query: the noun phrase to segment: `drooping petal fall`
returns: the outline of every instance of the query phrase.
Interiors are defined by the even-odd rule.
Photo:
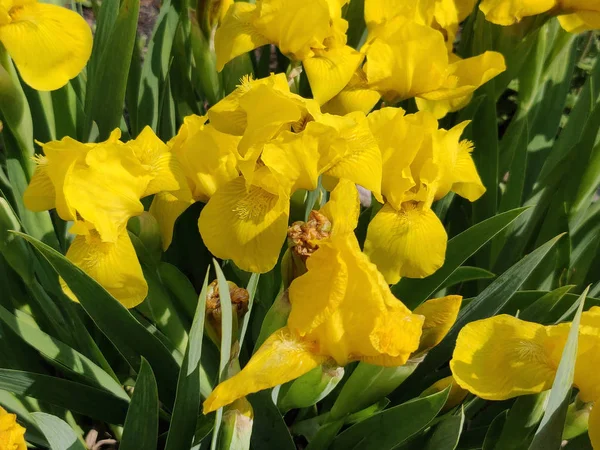
[[[143,275],[141,267],[126,229],[121,229],[116,242],[103,242],[98,232],[92,229],[87,235],[77,235],[66,253],[67,258],[101,285],[127,308],[133,308],[144,300],[148,292],[148,287]],[[61,278],[61,285],[65,293],[72,299],[77,301],[76,297]]]
[[[386,203],[369,224],[364,248],[365,252],[381,272],[389,284],[396,284],[401,277],[422,278],[431,274],[441,267],[444,261],[447,242],[447,234],[438,217],[428,208],[424,208],[413,202],[403,203],[402,210],[397,210]]]
[[[556,5],[557,0],[483,0],[479,6],[480,10],[485,14],[487,20],[495,24],[507,26],[518,22],[525,17],[541,14],[550,10]]]
[[[8,14],[0,20],[0,40],[14,61],[24,81],[36,90],[49,91],[58,89],[66,84],[71,79],[77,76],[85,66],[91,54],[92,46],[92,32],[86,21],[77,13],[66,8],[34,1],[17,2],[8,9]]]
[[[444,297],[428,300],[416,308],[412,313],[420,315],[425,317],[419,348],[416,353],[421,354],[425,353],[440,343],[454,324],[458,315],[462,301],[462,297],[457,295],[452,295]]]
[[[327,357],[315,355],[313,346],[310,342],[300,339],[287,328],[282,328],[271,335],[252,357],[246,366],[239,373],[218,385],[204,402],[203,408],[204,414],[214,411],[232,402],[249,394],[285,383],[301,376],[326,361]]]
[[[247,188],[243,177],[238,177],[220,188],[211,198],[202,211],[199,220],[199,230],[208,249],[216,256],[223,259],[232,259],[238,267],[248,272],[263,273],[272,269],[276,263],[283,243],[286,237],[289,211],[289,197],[272,193],[254,185]]]
[[[358,222],[360,211],[360,205],[359,194],[355,184],[349,180],[341,179],[330,195],[330,200],[318,211],[324,215],[331,221],[332,225],[331,234],[335,236],[350,233],[356,228]]]

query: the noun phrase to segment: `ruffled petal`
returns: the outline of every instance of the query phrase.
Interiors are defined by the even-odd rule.
[[[222,259],[232,259],[238,267],[248,272],[263,273],[272,269],[276,264],[282,245],[285,240],[289,213],[289,198],[271,193],[257,186],[250,186],[247,190],[244,178],[240,177],[228,183],[218,190],[203,209],[199,221],[199,230],[208,249],[216,256]]]
[[[427,352],[440,343],[454,324],[458,315],[462,301],[462,297],[457,295],[452,295],[444,297],[428,300],[416,308],[412,313],[420,315],[425,317],[419,348],[416,354],[422,354]]]
[[[132,149],[136,157],[147,170],[151,179],[142,196],[144,197],[162,191],[173,191],[180,190],[186,183],[182,168],[176,158],[171,152],[168,146],[162,142],[150,127],[146,126],[136,139],[127,143]]]
[[[261,157],[262,162],[271,170],[278,181],[286,192],[292,193],[299,189],[313,190],[317,188],[318,182],[319,143],[317,138],[307,133],[293,133],[285,130],[275,139],[270,141],[264,146]]]
[[[341,91],[346,86],[357,69],[364,59],[364,55],[348,46],[345,46],[318,52],[312,57],[304,60],[303,63],[312,91],[314,99],[321,105],[325,104]]]
[[[42,91],[55,90],[67,84],[69,80],[77,76],[85,66],[91,54],[92,46],[92,32],[86,21],[74,11],[54,5],[34,2],[27,2],[21,6],[15,6],[10,10],[11,22],[0,26],[0,39],[15,63],[24,81],[33,88]]]
[[[472,145],[469,141],[460,141],[456,162],[454,169],[455,180],[452,186],[451,190],[462,197],[472,202],[480,198],[487,190],[484,186],[478,173],[471,155],[473,150]]]
[[[319,211],[331,221],[332,225],[331,235],[340,235],[352,232],[357,227],[360,211],[360,203],[358,190],[355,184],[348,180],[341,179],[330,195],[330,199]]]
[[[550,360],[547,348],[548,335],[545,327],[536,323],[526,322],[507,315],[499,315],[494,317],[469,323],[460,331],[450,365],[454,377],[461,386],[480,397],[489,400],[504,400],[521,395],[538,393],[551,388],[558,367]]]
[[[203,409],[204,414],[214,411],[232,402],[249,394],[280,385],[299,377],[325,362],[329,358],[314,354],[314,347],[308,342],[304,341],[296,336],[287,328],[282,328],[271,335],[261,346],[251,358],[246,366],[239,373],[218,385],[204,402]]]
[[[11,450],[27,450],[27,447],[25,439],[25,435],[26,429],[17,422],[17,415],[7,412],[4,408],[0,407],[0,444],[2,449]]]
[[[66,254],[67,258],[100,284],[114,297],[127,308],[132,308],[144,301],[148,291],[148,287],[143,275],[141,267],[126,229],[123,229],[119,234],[116,242],[103,242],[97,231],[91,230],[87,236],[76,236]],[[61,285],[65,293],[72,299],[77,301],[76,297],[61,278]]]
[[[226,63],[238,56],[264,45],[269,44],[269,40],[259,32],[253,24],[253,22],[256,17],[256,5],[244,2],[236,2],[229,8],[216,32],[214,41],[217,60],[217,70],[221,71]]]
[[[157,220],[161,235],[162,248],[166,251],[172,241],[174,226],[177,219],[190,206],[194,203],[194,201],[189,190],[184,189],[180,191],[168,192],[160,192],[155,195],[149,210],[150,214]]]
[[[56,205],[56,194],[54,186],[48,172],[47,158],[39,156],[36,160],[36,167],[30,182],[24,193],[23,199],[25,205],[29,210],[37,212],[53,209]]]
[[[556,0],[529,0],[525,1],[521,0],[483,0],[479,6],[480,10],[485,14],[487,20],[495,24],[507,26],[519,22],[522,18],[539,14],[546,12],[553,8],[557,2]]]
[[[109,242],[116,242],[121,231],[126,225],[129,218],[142,213],[144,209],[139,200],[145,191],[151,178],[128,146],[116,144],[97,145],[86,154],[86,166],[76,167],[65,180],[64,192],[68,202],[85,221],[92,223],[104,241]]]
[[[401,277],[422,278],[432,274],[444,263],[447,240],[447,234],[438,217],[429,208],[422,208],[413,203],[405,203],[400,211],[395,210],[392,206],[386,203],[369,224],[364,248],[366,253],[377,266],[389,284],[396,284]]]

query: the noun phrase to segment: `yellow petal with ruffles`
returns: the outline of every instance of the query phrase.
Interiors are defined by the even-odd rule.
[[[27,447],[25,439],[25,435],[26,429],[17,422],[17,415],[7,412],[4,408],[0,407],[0,447],[3,450],[27,450]]]
[[[161,191],[173,191],[180,190],[186,183],[182,168],[176,158],[171,152],[168,146],[162,142],[150,127],[146,126],[135,140],[130,141],[126,144],[131,147],[136,157],[148,172],[151,178],[149,183],[142,195],[143,197],[157,193]]]
[[[116,242],[121,231],[126,225],[129,218],[142,213],[144,209],[139,200],[145,191],[151,178],[134,154],[130,147],[119,144],[106,144],[96,146],[87,153],[85,166],[76,167],[66,179],[64,190],[68,203],[72,205],[82,218],[93,225],[105,242]]]
[[[550,10],[556,5],[557,0],[484,0],[480,3],[479,8],[484,14],[487,20],[495,24],[507,26],[518,22],[525,17],[541,14]]]
[[[285,192],[289,192],[290,195],[298,189],[313,190],[317,188],[318,182],[319,143],[317,138],[307,133],[293,133],[289,131],[283,131],[277,138],[270,141],[264,146],[261,157],[262,162],[270,169]]]
[[[325,113],[333,114],[342,116],[355,111],[359,111],[368,114],[375,106],[382,96],[375,90],[369,88],[365,85],[354,85],[351,80],[347,86],[328,102],[322,106],[322,111]]]
[[[364,251],[377,266],[389,284],[396,284],[401,277],[422,278],[432,274],[441,267],[444,261],[447,242],[447,234],[440,220],[430,209],[421,207],[417,204],[411,203],[405,203],[400,211],[395,210],[392,206],[386,203],[369,224]]]
[[[206,245],[212,254],[222,259],[232,259],[240,269],[250,272],[264,273],[272,269],[276,264],[282,245],[285,240],[289,213],[289,198],[283,195],[274,194],[256,186],[247,187],[243,177],[238,177],[220,188],[212,197],[202,211],[199,220],[199,230]]]
[[[237,165],[237,147],[240,137],[220,132],[212,124],[206,124],[206,116],[191,115],[184,118],[184,122],[175,138],[169,142],[172,153],[176,156],[192,190],[193,198],[198,201],[207,202],[216,191],[220,187],[239,176]]]
[[[9,11],[12,20],[7,24],[0,26],[0,40],[14,61],[24,81],[36,90],[47,91],[59,89],[80,73],[85,66],[91,54],[92,46],[92,32],[86,21],[74,11],[54,5],[34,2],[26,2],[20,6],[14,6]]]
[[[48,172],[47,158],[39,155],[36,159],[36,167],[30,182],[24,193],[23,200],[26,207],[32,211],[38,212],[52,209],[56,207],[56,192],[53,184]]]
[[[454,377],[461,386],[480,397],[489,400],[503,400],[522,395],[538,393],[551,388],[558,366],[549,358],[548,343],[548,334],[545,327],[536,323],[526,322],[507,315],[499,315],[494,317],[469,323],[460,331],[450,365]]]
[[[588,421],[588,431],[591,443],[594,449],[600,449],[600,399],[597,399],[595,405],[590,413]]]
[[[329,358],[314,354],[314,347],[309,343],[297,337],[287,328],[283,328],[270,335],[248,362],[241,372],[221,383],[215,388],[203,404],[203,413],[207,414],[235,401],[249,394],[280,385],[299,377],[325,362]]]
[[[339,366],[355,360],[386,365],[393,361],[395,365],[402,365],[417,348],[423,321],[423,316],[414,315],[393,295],[378,270],[361,251],[353,234],[335,236],[319,243],[319,248],[307,261],[307,273],[295,279],[290,286],[291,311],[287,326],[296,334],[316,344],[319,354],[331,356]]]
[[[68,250],[66,256],[69,260],[95,280],[114,297],[127,308],[132,308],[144,301],[148,291],[148,287],[143,275],[141,267],[126,229],[121,229],[116,242],[103,242],[100,236],[96,230],[91,230],[87,236],[76,236]],[[61,285],[65,293],[76,302],[76,297],[61,278]]]
[[[149,210],[150,214],[156,219],[160,230],[162,247],[165,252],[172,242],[173,232],[176,220],[190,206],[195,203],[188,188],[172,192],[160,192],[155,195]]]
[[[417,0],[409,2],[405,0],[365,0],[365,20],[370,30],[379,25],[383,25],[396,17],[400,16],[424,25],[430,25],[433,18],[435,0]]]
[[[323,51],[319,51],[314,56],[303,61],[304,68],[310,84],[314,99],[321,105],[325,104],[341,91],[348,83],[362,62],[364,58],[363,54],[346,45],[342,47],[333,48]]]
[[[454,324],[458,315],[462,301],[462,297],[457,295],[452,295],[444,297],[428,300],[416,308],[412,313],[420,315],[425,317],[419,348],[416,353],[421,354],[425,353],[440,343]]]
[[[331,221],[332,225],[331,236],[340,235],[352,232],[357,226],[360,213],[360,203],[358,190],[355,184],[349,180],[341,179],[331,193],[329,200],[319,211]]]
[[[217,70],[221,71],[226,63],[238,56],[264,45],[268,44],[269,40],[259,32],[253,24],[256,17],[256,5],[244,2],[235,2],[228,10],[224,17],[220,26],[216,32],[214,41],[215,45],[215,51],[217,58]]]
[[[501,53],[491,51],[487,51],[480,55],[465,59],[461,59],[454,55],[450,56],[454,61],[448,66],[447,77],[443,85],[436,89],[416,95],[426,100],[435,101],[449,99],[459,99],[455,105],[463,105],[465,97],[470,95],[478,88],[506,70],[506,66],[504,58]]]

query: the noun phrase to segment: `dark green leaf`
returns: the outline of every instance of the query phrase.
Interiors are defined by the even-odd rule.
[[[38,252],[45,257],[65,281],[80,301],[83,307],[100,329],[112,342],[134,369],[139,369],[140,355],[147,359],[156,372],[161,399],[168,405],[172,405],[175,397],[174,389],[176,376],[179,369],[172,355],[162,343],[145,329],[131,314],[128,310],[109,294],[103,287],[59,253],[48,246],[28,236],[18,233],[24,238],[29,241]]]
[[[152,369],[145,359],[142,359],[141,366],[134,389],[124,426],[123,435],[119,446],[119,450],[155,449],[157,445],[158,433],[158,417],[159,405],[156,381]]]
[[[497,448],[496,446],[499,437],[502,432],[505,423],[507,418],[508,411],[503,411],[494,419],[490,425],[485,437],[482,450],[493,450]],[[498,450],[502,450],[499,447]]]
[[[296,448],[288,429],[278,409],[271,399],[271,390],[266,390],[247,396],[254,410],[254,420],[251,444],[253,448],[260,449],[295,450]]]
[[[444,391],[425,397],[416,399],[382,412],[354,425],[339,435],[332,444],[331,450],[350,450],[354,449],[369,450],[390,450],[406,441],[424,429],[437,415],[446,402],[449,392],[448,388]]]
[[[498,450],[505,449],[523,450],[527,449],[535,431],[543,415],[547,404],[549,392],[546,391],[539,394],[527,395],[519,397],[509,411],[502,432],[497,441],[496,447]]]
[[[450,287],[469,281],[485,279],[491,279],[495,277],[495,274],[484,269],[478,268],[479,267],[462,266],[457,269],[449,278],[445,280],[440,289],[444,289]]]
[[[461,406],[459,414],[446,416],[443,420],[436,425],[431,436],[428,441],[425,450],[453,450],[457,447],[462,432],[465,419],[464,410]]]

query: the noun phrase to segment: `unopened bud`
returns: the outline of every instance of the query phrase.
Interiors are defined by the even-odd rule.
[[[588,431],[588,420],[592,409],[593,403],[583,403],[578,399],[569,405],[566,418],[565,425],[562,437],[565,440],[570,440]]]
[[[214,280],[208,287],[206,306],[206,315],[205,328],[209,336],[217,346],[220,346],[222,331],[221,319],[222,319],[221,299],[219,290],[218,281]],[[246,289],[238,287],[235,283],[228,281],[229,293],[232,309],[232,330],[235,336],[237,332],[239,324],[248,310],[249,294]]]
[[[225,408],[223,415],[218,444],[218,449],[229,450],[233,449],[238,450],[246,450],[250,448],[250,441],[253,423],[253,408],[245,397],[235,401],[235,402]]]
[[[292,409],[305,408],[315,404],[327,396],[337,385],[343,377],[344,373],[343,367],[324,364],[315,368],[309,372],[282,387],[279,395],[278,406],[282,413],[284,413]]]
[[[197,9],[197,18],[201,28],[207,37],[210,37],[215,27],[219,25],[230,7],[235,2],[232,0],[198,0]]]

